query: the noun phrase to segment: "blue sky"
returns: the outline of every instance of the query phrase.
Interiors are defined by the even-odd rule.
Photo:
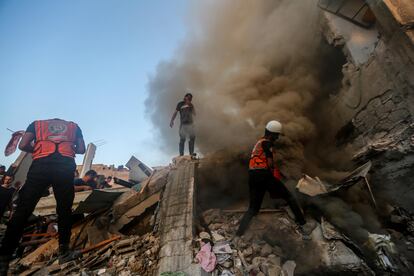
[[[0,126],[0,164],[9,165],[15,160],[17,153],[9,157],[4,157],[3,150],[11,135],[5,128],[16,130],[25,129],[29,123],[36,119],[59,118],[76,121],[82,129],[86,143],[103,139],[108,143],[98,148],[95,163],[113,164],[118,165],[126,163],[132,154],[151,166],[167,164],[171,157],[166,155],[159,149],[150,120],[145,115],[144,101],[148,94],[147,89],[148,77],[153,74],[158,63],[172,57],[178,44],[185,36],[185,25],[189,4],[188,0],[163,1],[115,0],[0,0],[0,89],[1,103]],[[76,163],[82,163],[83,157],[79,156]]]

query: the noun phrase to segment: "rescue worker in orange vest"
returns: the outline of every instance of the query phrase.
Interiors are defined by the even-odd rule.
[[[22,236],[27,220],[32,213],[41,197],[51,184],[57,204],[56,211],[58,216],[59,246],[59,262],[63,263],[73,259],[76,255],[68,249],[71,235],[72,207],[74,196],[74,173],[76,168],[76,164],[74,160],[75,154],[85,154],[85,146],[81,130],[76,123],[57,119],[35,121],[29,125],[19,145],[19,149],[26,152],[32,153],[33,161],[27,175],[26,181],[24,185],[20,190],[16,210],[9,222],[7,229],[0,248],[0,275],[7,275],[8,264]]]
[[[242,219],[239,227],[236,233],[237,237],[243,235],[247,228],[251,220],[259,211],[266,191],[268,191],[272,197],[279,197],[285,199],[288,203],[294,214],[299,225],[300,225],[299,230],[303,235],[304,239],[308,239],[310,237],[305,236],[302,227],[306,222],[303,214],[296,200],[281,181],[281,176],[279,170],[274,167],[273,155],[272,148],[273,144],[278,138],[282,130],[282,124],[277,121],[270,121],[266,126],[264,136],[258,140],[252,151],[249,163],[249,190],[250,198],[249,207]]]

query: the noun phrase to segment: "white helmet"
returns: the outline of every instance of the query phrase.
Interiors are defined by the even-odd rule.
[[[269,121],[266,126],[266,130],[270,131],[268,132],[277,133],[281,133],[282,131],[282,125],[279,121],[273,120],[271,121]]]

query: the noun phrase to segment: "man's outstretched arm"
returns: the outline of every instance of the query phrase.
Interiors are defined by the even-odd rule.
[[[35,137],[35,136],[33,133],[29,132],[25,132],[19,144],[19,149],[25,152],[32,153],[33,153],[34,149],[32,142],[34,141]]]
[[[178,111],[176,110],[175,110],[172,116],[170,123],[170,127],[172,128],[174,124],[174,121],[177,115]]]

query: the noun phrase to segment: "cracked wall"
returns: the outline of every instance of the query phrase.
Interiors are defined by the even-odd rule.
[[[412,199],[414,195],[414,185],[412,181],[414,177],[414,126],[413,122],[414,104],[413,90],[414,86],[414,58],[413,43],[388,9],[385,4],[377,1],[368,1],[377,18],[377,23],[372,31],[378,31],[378,38],[374,46],[366,44],[365,50],[371,47],[373,51],[362,53],[367,55],[365,62],[359,63],[353,58],[354,54],[347,44],[347,37],[340,33],[340,28],[333,28],[329,16],[325,17],[324,32],[327,39],[331,44],[342,48],[348,59],[348,63],[344,65],[343,71],[344,76],[341,91],[331,99],[332,106],[331,115],[339,120],[337,132],[337,143],[343,146],[351,145],[355,153],[354,160],[357,164],[369,160],[373,161],[372,180],[375,195],[384,202],[395,203],[413,211]]]

